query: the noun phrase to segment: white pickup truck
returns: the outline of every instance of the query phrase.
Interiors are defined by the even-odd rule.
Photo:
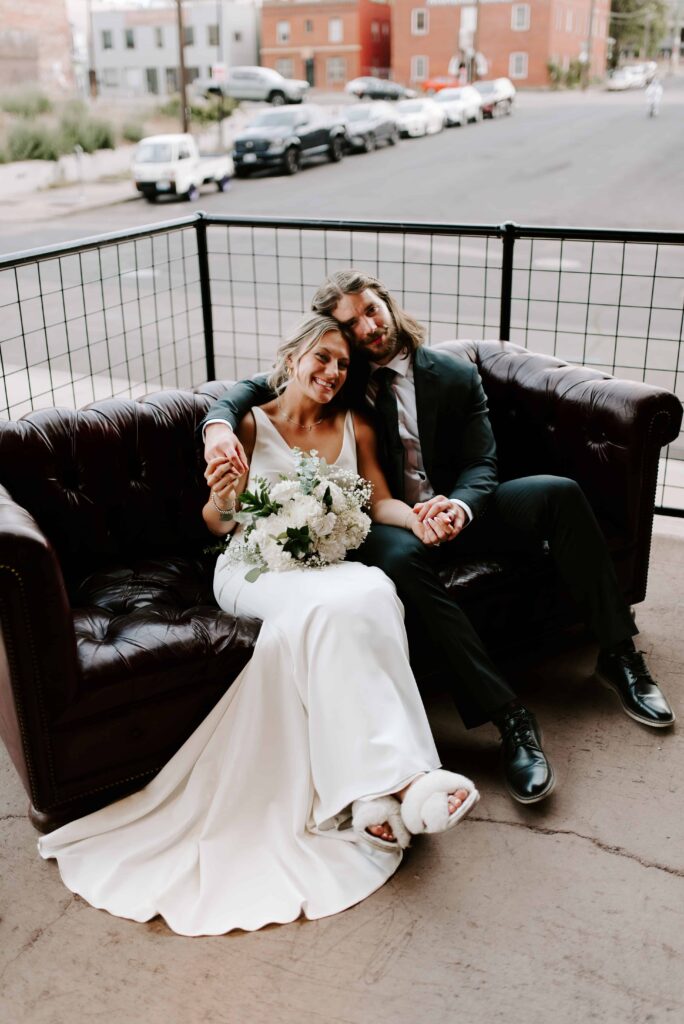
[[[233,161],[229,154],[201,156],[194,138],[188,134],[166,134],[147,137],[139,142],[133,159],[132,172],[136,188],[152,203],[161,195],[178,195],[192,201],[198,198],[200,186],[214,182],[220,191],[227,190],[233,171]]]

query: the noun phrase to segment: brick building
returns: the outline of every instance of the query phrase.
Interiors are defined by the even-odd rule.
[[[549,83],[548,63],[553,62],[566,71],[572,60],[582,60],[587,51],[591,0],[531,0],[523,4],[506,0],[481,0],[476,4],[451,0],[394,0],[392,11],[392,66],[394,79],[417,86],[428,78],[449,73],[474,51],[482,54],[488,65],[486,73],[479,77],[510,77],[517,86],[542,86]],[[601,75],[605,72],[610,0],[594,0],[594,25],[591,46],[591,76]]]
[[[275,69],[285,76],[308,80],[312,86],[329,89],[341,89],[348,80],[363,75],[386,75],[390,67],[391,8],[389,4],[369,0],[266,0],[262,5],[261,64]]]
[[[75,86],[72,62],[72,40],[65,0],[22,0],[21,4],[13,0],[0,0],[0,89],[11,88],[29,84],[40,86],[47,90],[71,91]]]

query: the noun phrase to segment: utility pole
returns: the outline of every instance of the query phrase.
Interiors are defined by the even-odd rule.
[[[591,72],[593,41],[594,16],[595,8],[595,0],[590,0],[588,29],[586,45],[585,60],[582,66],[581,85],[582,89],[586,90],[588,86]]]
[[[97,77],[95,65],[94,46],[94,36],[92,6],[92,0],[86,0],[87,34],[88,70],[88,93],[91,98],[97,97]]]
[[[182,9],[182,0],[176,0],[178,33],[179,61],[180,87],[181,111],[182,129],[183,133],[188,133],[189,129],[188,124],[187,95],[186,92],[186,75],[184,55],[184,48],[185,42]]]

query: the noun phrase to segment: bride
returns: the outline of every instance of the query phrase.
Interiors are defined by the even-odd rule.
[[[246,566],[225,553],[218,557],[214,580],[215,599],[225,611],[257,616],[264,622],[251,660],[217,705],[155,779],[142,790],[39,839],[40,856],[57,859],[64,884],[96,907],[141,922],[161,914],[173,931],[185,935],[209,935],[291,921],[303,914],[312,920],[339,912],[373,893],[394,873],[412,834],[448,830],[477,802],[478,794],[470,779],[439,769],[439,759],[409,663],[401,606],[392,583],[380,570],[353,562],[261,574],[253,583],[245,580]],[[358,473],[373,482],[372,520],[409,529],[426,543],[433,543],[440,526],[420,522],[408,505],[391,497],[376,458],[374,431],[364,417],[345,408],[345,385],[350,365],[349,347],[332,318],[309,316],[280,348],[271,381],[278,398],[247,415],[237,431],[251,463],[239,480],[225,461],[215,460],[206,468],[210,494],[202,515],[213,534],[226,535],[236,526],[232,516],[238,496],[260,476],[272,481],[293,470],[293,448],[314,450],[329,463]]]

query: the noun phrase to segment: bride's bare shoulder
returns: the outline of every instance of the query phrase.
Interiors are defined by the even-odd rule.
[[[374,444],[376,434],[372,419],[368,413],[355,410],[352,414],[353,418],[354,432],[358,444],[363,445]]]

